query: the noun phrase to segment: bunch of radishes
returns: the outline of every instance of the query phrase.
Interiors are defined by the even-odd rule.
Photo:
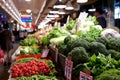
[[[41,62],[36,60],[32,60],[32,61],[25,63],[17,63],[14,65],[13,66],[11,69],[12,77],[13,78],[25,76],[32,76],[30,75],[40,74],[49,75],[50,72],[50,68],[45,62]]]

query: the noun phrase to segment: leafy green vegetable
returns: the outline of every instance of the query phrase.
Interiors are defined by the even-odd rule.
[[[74,20],[71,20],[67,23],[66,28],[67,30],[71,30],[75,27],[77,20],[78,19]]]
[[[23,58],[18,60],[17,59],[16,63],[26,63],[31,61],[35,59],[36,58]]]
[[[105,71],[95,78],[94,80],[120,80],[120,70],[118,69],[111,69],[106,71]]]
[[[26,77],[22,77],[14,78],[14,80],[59,80],[55,77],[51,76],[37,75],[32,75],[34,76]]]
[[[74,67],[72,72],[74,73],[71,73],[75,75],[74,76],[78,77],[80,73],[80,71],[85,72],[86,72],[86,66],[83,64],[78,64],[78,65]]]
[[[93,22],[96,26],[98,23],[95,16],[90,16],[85,20],[88,21],[93,21]]]
[[[89,31],[87,33],[83,34],[78,34],[80,38],[85,39],[83,38],[88,38],[92,40],[93,41],[99,37],[100,37],[101,33],[102,30],[94,28],[95,27],[91,27]]]
[[[118,68],[119,62],[112,58],[108,56],[104,56],[103,54],[99,54],[99,56],[94,55],[92,56],[90,61],[87,63],[84,64],[91,70],[91,72],[92,76],[96,76],[101,74],[103,72],[107,70],[112,69]]]
[[[64,29],[60,27],[56,26],[48,35],[42,38],[42,41],[43,45],[49,45],[50,44],[50,40],[53,38],[58,38],[58,37],[70,35],[70,33]]]
[[[29,38],[26,40],[21,40],[20,43],[21,46],[37,46],[38,44],[38,40],[37,40],[34,38]]]
[[[21,47],[20,54],[35,54],[42,53],[42,48],[35,48],[30,47],[26,48],[22,48]]]

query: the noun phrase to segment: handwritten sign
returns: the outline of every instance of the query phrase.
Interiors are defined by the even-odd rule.
[[[65,63],[65,69],[64,74],[67,80],[71,80],[72,71],[73,63],[72,61],[66,58]]]
[[[85,73],[80,71],[80,76],[79,80],[92,80],[93,77]]]
[[[44,58],[46,58],[49,52],[49,49],[44,49],[41,57]]]

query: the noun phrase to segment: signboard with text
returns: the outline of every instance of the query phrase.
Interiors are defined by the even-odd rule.
[[[66,80],[73,80],[71,78],[72,74],[73,62],[70,60],[66,58],[65,63],[65,69],[64,74],[66,78]]]
[[[80,75],[79,80],[92,80],[93,77],[85,73],[80,71]]]

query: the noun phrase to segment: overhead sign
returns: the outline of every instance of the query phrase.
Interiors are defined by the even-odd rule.
[[[32,16],[30,15],[21,15],[21,18],[22,22],[32,22]]]

